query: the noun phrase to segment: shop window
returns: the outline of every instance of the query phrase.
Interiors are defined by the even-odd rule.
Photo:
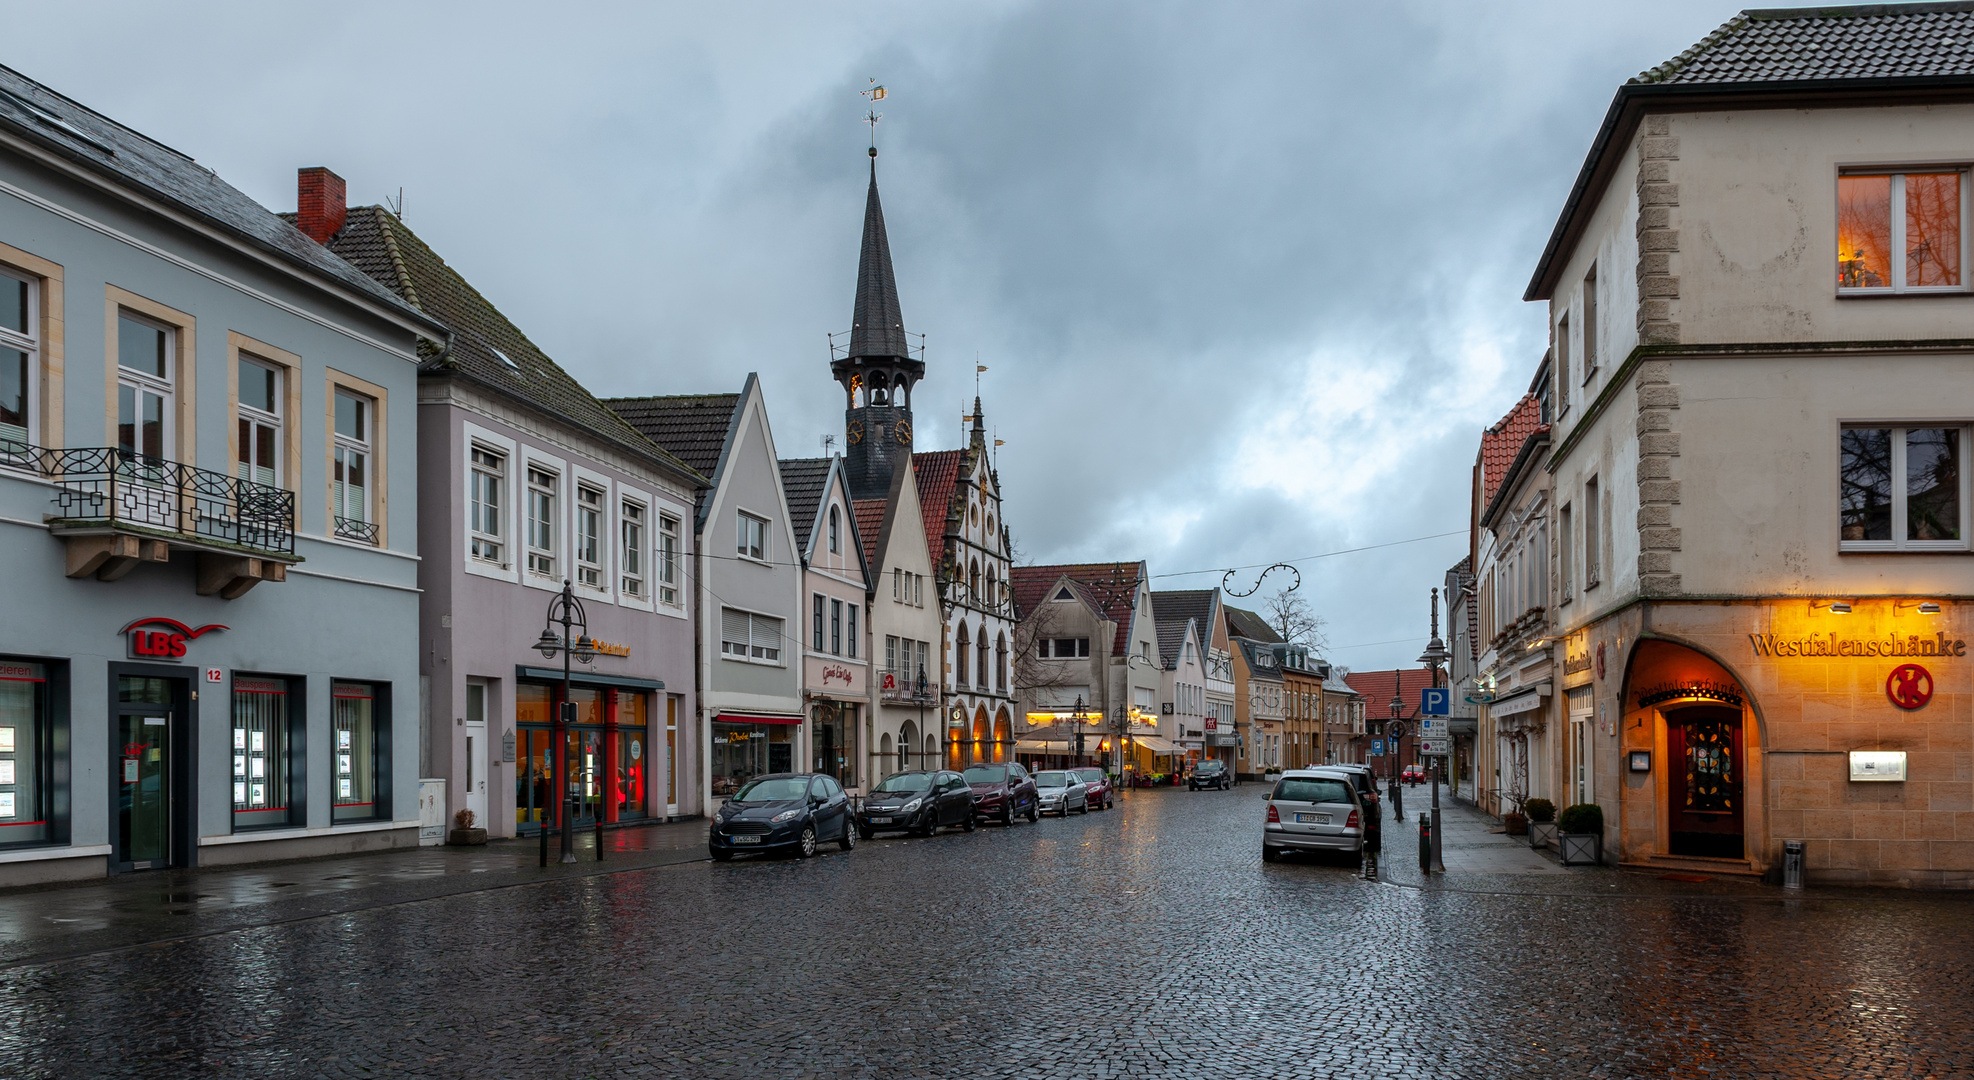
[[[299,817],[296,796],[300,747],[299,726],[288,679],[235,675],[232,682],[232,769],[233,829],[294,825]]]
[[[666,696],[665,761],[668,809],[675,808],[678,802],[677,769],[676,765],[677,753],[677,726],[680,698],[676,696]]]
[[[659,584],[658,598],[661,603],[675,606],[679,604],[678,592],[680,540],[680,519],[675,515],[660,513],[659,519],[657,576]]]
[[[34,409],[40,360],[38,304],[40,290],[35,282],[0,271],[0,441],[32,445],[38,435]]]
[[[1931,291],[1962,291],[1963,230],[1962,225],[1964,189],[1962,170],[1839,175],[1838,182],[1837,235],[1837,282],[1840,293]]]
[[[597,488],[579,484],[577,488],[574,546],[577,584],[594,589],[601,589],[603,573],[601,559],[605,493]]]
[[[373,403],[368,399],[339,389],[335,394],[332,503],[335,536],[374,544],[377,538],[371,477],[372,473]]]
[[[783,620],[729,608],[722,608],[722,654],[725,658],[775,665],[782,664]]]
[[[282,444],[283,409],[282,371],[268,364],[242,355],[238,363],[236,477],[241,480],[276,488],[282,484],[280,448]]]
[[[504,517],[506,502],[505,489],[507,457],[503,454],[475,444],[471,450],[470,492],[470,518],[471,556],[506,568]]]
[[[377,819],[389,813],[380,762],[385,751],[388,709],[380,707],[380,685],[365,683],[337,681],[332,684],[331,785],[332,823]]]
[[[642,817],[647,813],[648,772],[651,764],[646,695],[638,692],[618,691],[617,744],[612,755],[611,808],[615,820]]]
[[[54,751],[58,743],[52,719],[47,665],[39,663],[0,659],[0,846],[47,843],[57,839],[54,828]]]
[[[815,705],[811,741],[813,752],[813,771],[834,778],[843,785],[855,785],[856,738],[858,727],[856,706],[826,702]]]
[[[1962,550],[1966,548],[1966,429],[1958,426],[1914,427],[1845,426],[1840,437],[1840,548],[1847,551],[1900,550]]]
[[[516,823],[518,828],[534,828],[553,820],[554,792],[554,764],[550,725],[552,720],[550,689],[540,684],[520,683],[515,686],[517,750],[515,776]]]
[[[730,796],[749,780],[759,775],[794,771],[795,724],[736,723],[714,720],[710,725],[712,766],[710,793],[715,796]]]
[[[559,476],[554,472],[531,465],[527,471],[528,486],[527,507],[527,569],[529,573],[552,578],[557,575],[556,544],[557,505]]]

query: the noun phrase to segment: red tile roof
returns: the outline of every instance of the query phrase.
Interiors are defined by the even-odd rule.
[[[853,509],[858,533],[864,547],[867,561],[873,575],[881,577],[885,570],[878,563],[878,544],[883,521],[888,505],[888,500],[884,498],[853,500]]]
[[[1484,431],[1481,445],[1482,489],[1476,515],[1491,504],[1503,481],[1510,466],[1526,442],[1548,428],[1541,421],[1540,401],[1532,393],[1526,395],[1495,425]]]
[[[943,561],[948,515],[951,508],[953,494],[966,453],[962,450],[914,453],[912,458],[929,552],[935,572]]]
[[[1145,562],[1019,566],[1012,569],[1012,586],[1018,613],[1025,615],[1044,599],[1045,592],[1059,578],[1066,576],[1084,586],[1081,591],[1097,606],[1105,618],[1118,623],[1112,656],[1125,655],[1129,650],[1131,622],[1140,588],[1147,571]]]
[[[1416,715],[1420,701],[1420,690],[1432,686],[1432,672],[1424,668],[1375,671],[1353,671],[1345,676],[1346,683],[1364,699],[1367,719],[1389,719],[1389,703],[1395,692],[1404,700],[1399,717],[1409,720]]]

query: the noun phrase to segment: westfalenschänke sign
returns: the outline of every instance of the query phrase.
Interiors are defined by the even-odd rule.
[[[1758,657],[1961,657],[1966,655],[1967,643],[1960,639],[1947,639],[1943,632],[1930,636],[1917,635],[1849,638],[1833,633],[1787,638],[1769,634],[1749,634],[1754,655]]]

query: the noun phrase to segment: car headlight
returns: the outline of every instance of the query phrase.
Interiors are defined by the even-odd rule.
[[[778,824],[783,823],[801,816],[803,811],[799,809],[791,809],[778,814],[771,819],[772,823]]]
[[[905,813],[909,813],[919,808],[922,803],[923,799],[913,799],[907,803],[901,808],[901,812]]]

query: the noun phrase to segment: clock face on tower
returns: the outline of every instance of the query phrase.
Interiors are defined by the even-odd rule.
[[[863,423],[859,420],[851,420],[847,427],[846,435],[849,443],[857,444],[862,441],[865,433]]]
[[[900,420],[895,426],[894,433],[899,444],[910,445],[912,436],[912,430],[909,421]]]

